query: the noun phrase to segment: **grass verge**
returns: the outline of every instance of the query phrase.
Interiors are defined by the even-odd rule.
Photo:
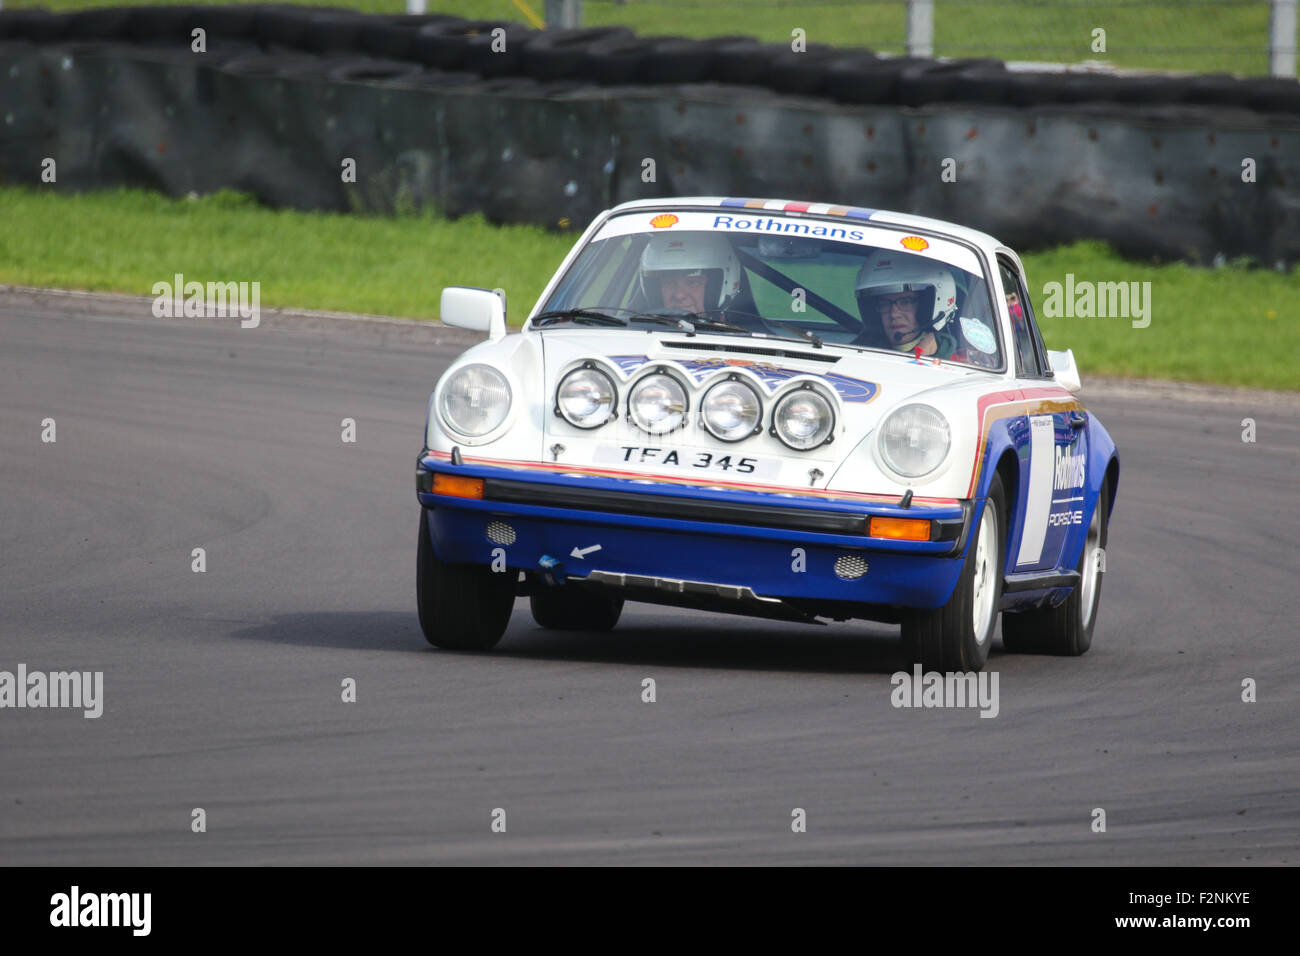
[[[436,319],[440,288],[451,283],[505,289],[514,322],[526,314],[575,238],[530,226],[494,226],[477,216],[448,221],[430,213],[392,218],[266,209],[248,197],[228,191],[196,200],[174,200],[153,193],[127,190],[74,194],[0,187],[0,283],[151,295],[154,282],[169,281],[176,272],[200,281],[260,281],[262,306],[336,310]],[[1100,243],[1084,242],[1024,257],[1033,301],[1049,348],[1072,348],[1084,374],[1157,378],[1273,389],[1300,389],[1300,269],[1284,274],[1234,265],[1216,269],[1128,262]],[[1126,318],[1054,318],[1043,315],[1045,284],[1064,281],[1071,272],[1076,282],[1150,282],[1150,326],[1136,329]]]

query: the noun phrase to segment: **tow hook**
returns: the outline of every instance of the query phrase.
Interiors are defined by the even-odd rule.
[[[559,586],[564,584],[567,579],[561,562],[555,558],[544,554],[539,560],[538,565],[544,581],[551,586]]]

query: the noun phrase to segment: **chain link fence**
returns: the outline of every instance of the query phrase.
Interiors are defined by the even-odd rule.
[[[1294,0],[1075,0],[932,0],[919,4],[901,0],[819,0],[810,3],[781,0],[570,0],[567,7],[580,9],[581,25],[625,24],[641,32],[678,33],[696,36],[746,32],[774,42],[791,39],[794,30],[803,30],[808,42],[867,47],[884,53],[928,53],[949,58],[996,57],[1004,60],[1070,64],[1087,62],[1127,69],[1229,73],[1295,75],[1296,25]],[[928,15],[932,27],[930,43],[915,35]]]
[[[300,0],[313,5],[345,7],[368,13],[441,13],[474,19],[519,21],[537,27],[622,25],[645,35],[723,36],[748,34],[769,42],[791,42],[798,29],[811,49],[816,44],[867,48],[886,54],[910,53],[951,58],[993,57],[1013,62],[1095,65],[1122,69],[1296,76],[1297,0]],[[176,0],[0,0],[0,7],[13,9],[46,6],[57,11],[126,4],[171,3]],[[231,0],[190,0],[199,3]]]

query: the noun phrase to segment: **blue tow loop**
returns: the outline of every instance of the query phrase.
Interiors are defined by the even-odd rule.
[[[557,559],[548,555],[542,555],[537,564],[542,572],[542,576],[548,585],[556,586],[564,584],[566,579],[562,563]]]

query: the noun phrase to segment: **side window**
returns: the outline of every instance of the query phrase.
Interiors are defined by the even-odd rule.
[[[1015,267],[1007,260],[999,258],[1000,277],[1011,316],[1017,375],[1023,377],[1040,377],[1044,374],[1039,361],[1039,353],[1035,343],[1028,297]]]

